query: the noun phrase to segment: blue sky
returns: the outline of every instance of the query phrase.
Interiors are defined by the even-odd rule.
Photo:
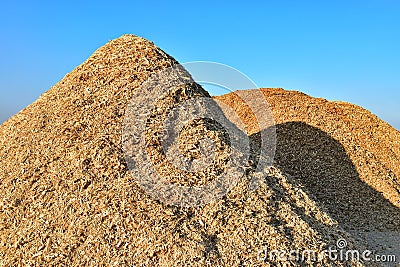
[[[350,102],[363,106],[400,130],[400,1],[395,0],[329,1],[286,0],[266,1],[167,1],[160,2],[132,1],[114,3],[110,1],[67,1],[63,3],[56,1],[14,1],[2,0],[0,6],[1,39],[0,82],[0,123],[29,104],[87,58],[95,50],[110,40],[126,33],[136,34],[151,40],[182,63],[190,61],[213,61],[229,65],[246,74],[260,87],[279,87],[302,91],[313,96]]]

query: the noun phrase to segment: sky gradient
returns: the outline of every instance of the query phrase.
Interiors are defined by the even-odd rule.
[[[97,1],[69,1],[63,4],[56,1],[22,1],[18,2],[5,0],[0,5],[1,40],[0,45],[1,56],[0,65],[0,123],[31,103],[69,72],[91,55],[97,48],[125,33],[135,34],[149,39],[182,63],[192,61],[214,61],[232,66],[247,75],[260,87],[280,87],[304,92],[312,96],[349,102],[363,106],[400,130],[400,1],[395,0],[331,1],[265,1],[261,4],[256,1],[202,1],[197,3],[190,1],[166,1],[162,2],[130,1],[117,3]]]

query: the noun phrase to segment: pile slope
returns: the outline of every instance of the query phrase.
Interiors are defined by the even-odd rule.
[[[0,266],[228,266],[267,266],[259,257],[259,251],[265,248],[285,250],[314,250],[318,252],[334,244],[340,238],[346,238],[350,249],[358,244],[340,225],[338,221],[322,209],[318,199],[311,199],[300,183],[275,167],[266,168],[262,176],[263,182],[257,190],[249,192],[247,176],[222,199],[204,206],[187,208],[166,205],[149,196],[138,184],[127,167],[122,146],[122,127],[125,111],[133,93],[152,74],[176,64],[175,60],[147,40],[131,35],[124,35],[100,48],[86,61],[70,73],[35,102],[0,126]],[[185,89],[179,88],[165,97],[161,104],[165,112],[182,99],[210,95],[196,84],[190,84]],[[322,258],[316,266],[348,266],[352,263]],[[314,264],[310,258],[306,263],[295,259],[274,260],[292,266]],[[154,123],[149,123],[150,130],[164,114],[161,108],[150,115]],[[149,139],[149,154],[157,155],[158,138]],[[193,139],[200,138],[201,131],[192,131]],[[180,183],[193,183],[193,179],[181,179]],[[219,128],[205,130],[216,132],[218,138]]]

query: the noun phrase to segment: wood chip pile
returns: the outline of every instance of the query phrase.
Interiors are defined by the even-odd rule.
[[[263,90],[277,121],[278,145],[275,167],[266,168],[262,176],[263,182],[256,191],[248,191],[248,177],[244,177],[228,194],[218,201],[200,207],[184,208],[166,205],[149,196],[136,182],[126,164],[122,147],[122,127],[125,111],[135,89],[152,75],[177,63],[174,59],[145,39],[131,35],[124,35],[100,48],[86,61],[71,72],[35,102],[0,126],[0,266],[269,266],[257,257],[263,248],[286,250],[314,250],[318,252],[335,244],[339,238],[346,238],[349,249],[365,246],[352,231],[362,229],[399,230],[399,178],[400,133],[361,108],[342,103],[333,103],[286,91],[267,89]],[[183,89],[179,88],[160,102],[165,112],[153,111],[153,125],[164,116],[166,111],[180,100],[198,96],[210,96],[198,84],[191,84]],[[220,128],[196,122],[188,131],[181,146],[182,151],[201,135],[213,136],[223,148],[227,146]],[[219,97],[237,110],[251,126],[252,115],[234,94]],[[205,183],[211,176],[205,175],[188,177],[174,176],[171,181],[188,185]],[[349,266],[350,262],[330,261],[325,258],[316,266]],[[149,138],[149,154],[157,156],[157,140]],[[297,266],[300,262],[292,259],[274,262]],[[249,134],[257,141],[258,132],[249,128]],[[219,168],[224,169],[224,161],[220,161]],[[150,124],[151,134],[157,134]],[[162,166],[162,172],[171,173]]]
[[[276,124],[277,138],[277,147],[274,165],[282,171],[299,182],[308,195],[339,224],[341,228],[352,234],[369,248],[375,248],[381,251],[390,251],[391,242],[371,243],[365,243],[369,235],[384,233],[395,237],[396,243],[392,251],[400,255],[400,132],[363,108],[352,104],[335,101],[331,102],[324,99],[311,97],[303,93],[295,91],[289,91],[279,88],[263,88],[262,91],[273,115]],[[248,125],[247,132],[257,141],[259,128],[254,127],[254,116],[252,112],[236,93],[215,97],[233,108]],[[253,90],[241,91],[241,94],[255,94]]]

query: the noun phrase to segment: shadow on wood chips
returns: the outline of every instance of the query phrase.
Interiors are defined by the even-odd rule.
[[[321,205],[328,213],[346,231],[362,235],[363,232],[378,232],[385,233],[398,231],[400,227],[400,209],[384,198],[382,194],[361,180],[356,168],[343,147],[339,142],[323,131],[303,122],[289,122],[276,125],[277,139],[277,147],[275,159],[277,167],[282,171],[294,177],[313,200]],[[251,136],[253,140],[259,138],[260,132]]]

